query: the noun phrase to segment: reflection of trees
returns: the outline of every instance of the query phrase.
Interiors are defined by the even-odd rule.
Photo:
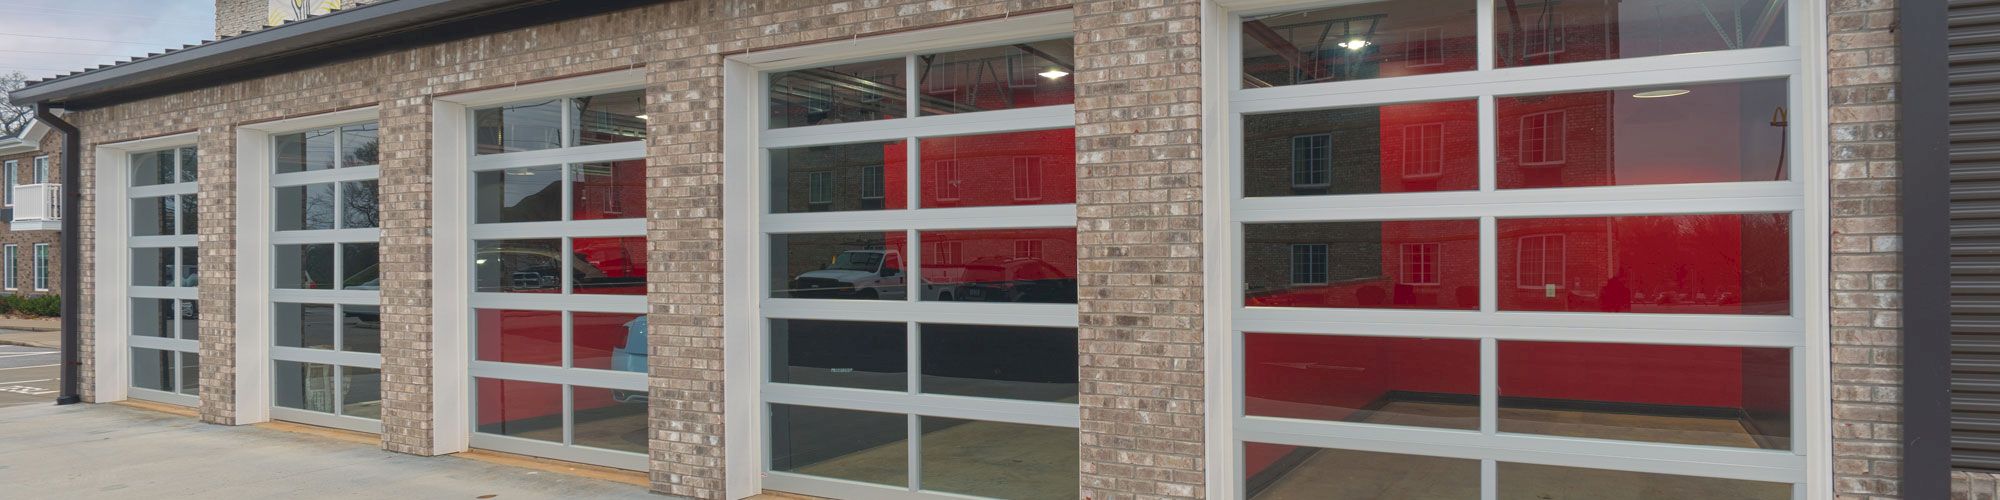
[[[360,145],[352,147],[346,154],[344,165],[351,166],[374,165],[379,163],[379,140],[371,140]]]
[[[335,227],[335,211],[334,187],[330,184],[325,185],[310,186],[305,189],[306,195],[304,215],[304,227],[308,229],[330,229]]]
[[[379,187],[374,181],[350,182],[341,189],[342,205],[345,209],[344,218],[344,228],[370,228],[379,227]]]

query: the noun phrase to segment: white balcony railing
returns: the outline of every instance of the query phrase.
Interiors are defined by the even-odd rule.
[[[61,185],[45,183],[14,186],[14,200],[12,226],[12,230],[36,230],[59,229],[61,217]]]

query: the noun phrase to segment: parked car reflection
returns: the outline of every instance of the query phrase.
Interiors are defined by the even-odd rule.
[[[963,301],[1053,303],[1075,303],[1077,291],[1077,280],[1043,259],[991,257],[958,264],[928,264],[922,270],[921,299],[929,301]],[[907,295],[906,276],[900,255],[894,250],[868,249],[843,251],[822,268],[802,273],[792,279],[791,289],[786,291],[789,297],[874,300],[901,300]]]
[[[482,246],[475,257],[475,274],[478,278],[478,292],[537,293],[560,293],[562,285],[562,260],[559,253],[548,249],[518,246]],[[570,255],[569,276],[577,293],[644,293],[645,279],[643,274],[618,277],[609,276],[580,252]],[[375,280],[371,273],[363,282],[372,285]]]

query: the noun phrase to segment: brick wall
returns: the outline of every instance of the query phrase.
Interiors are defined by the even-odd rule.
[[[1193,0],[1086,0],[1076,5],[1079,270],[1082,497],[1091,498],[1204,498],[1204,361],[1201,197],[1200,2]]]
[[[1841,499],[1897,498],[1900,473],[1899,385],[1900,381],[1900,240],[1897,213],[1896,92],[1895,0],[1835,0],[1827,3],[1829,14],[1830,156],[1832,257],[1831,290],[1832,375],[1835,493]]]
[[[243,32],[261,29],[267,21],[269,0],[216,0],[216,9],[215,31],[217,37],[232,36]]]

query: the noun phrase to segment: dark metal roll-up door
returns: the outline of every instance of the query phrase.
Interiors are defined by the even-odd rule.
[[[1951,419],[1952,463],[1955,468],[2000,470],[2000,0],[1953,0],[1947,4],[1950,166],[1950,243]]]

